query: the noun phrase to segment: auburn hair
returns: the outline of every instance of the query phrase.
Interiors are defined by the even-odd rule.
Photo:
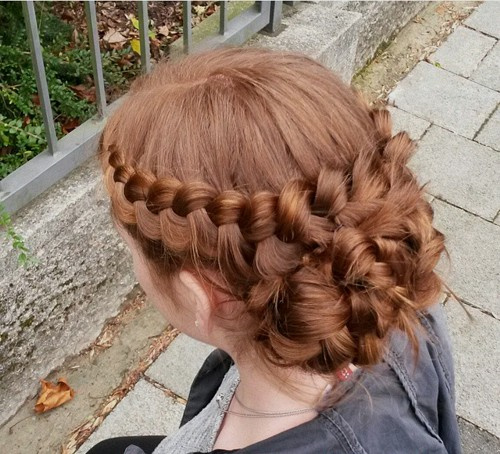
[[[247,334],[264,360],[284,367],[297,366],[305,370],[329,375],[350,362],[363,366],[379,363],[392,329],[402,329],[415,343],[419,313],[438,301],[443,282],[434,269],[445,247],[443,234],[432,226],[433,210],[407,163],[417,146],[405,130],[393,136],[390,112],[384,108],[371,108],[362,95],[325,66],[301,53],[272,51],[267,49],[226,47],[159,63],[152,72],[137,79],[104,128],[99,145],[99,155],[112,204],[113,218],[132,235],[152,265],[159,285],[183,269],[216,271],[223,279],[226,292],[244,302],[245,311],[251,321]]]

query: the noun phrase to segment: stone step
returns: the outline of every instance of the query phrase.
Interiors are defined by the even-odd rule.
[[[278,50],[302,52],[313,58],[318,60],[331,69],[338,73],[345,82],[350,82],[354,72],[354,65],[358,43],[358,38],[362,15],[359,13],[327,8],[320,4],[313,5],[290,17],[282,19],[284,30],[276,36],[259,35],[247,42],[243,47],[250,46],[264,47]]]

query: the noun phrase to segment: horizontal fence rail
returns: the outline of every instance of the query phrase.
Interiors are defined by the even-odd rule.
[[[58,141],[51,105],[35,11],[34,0],[24,0],[22,5],[43,120],[46,139],[48,144],[47,149],[0,181],[0,202],[8,212],[13,213],[25,205],[94,155],[98,139],[106,118],[120,104],[120,99],[107,106],[105,84],[99,42],[97,23],[96,4],[94,0],[84,1],[96,97],[97,114]],[[183,1],[183,29],[182,52],[187,53],[214,48],[225,44],[238,45],[242,44],[254,34],[260,31],[274,32],[280,27],[283,3],[292,5],[298,2],[266,1],[249,2],[251,6],[230,19],[230,1],[224,0],[219,2],[218,14],[219,14],[218,32],[193,45],[193,31],[191,25],[191,1]],[[137,1],[139,29],[141,68],[143,73],[151,70],[148,9],[146,1]]]

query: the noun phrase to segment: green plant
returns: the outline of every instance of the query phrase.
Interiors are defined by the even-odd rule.
[[[0,180],[47,147],[35,77],[33,71],[30,51],[26,36],[21,2],[9,1],[0,3]],[[57,135],[60,138],[96,113],[95,90],[93,86],[92,59],[86,36],[77,34],[77,40],[72,26],[64,22],[50,12],[51,6],[50,2],[36,2],[38,23],[45,69]],[[119,64],[127,54],[133,54],[130,46],[123,49],[105,50],[102,54],[103,71],[108,90],[125,88],[129,80],[139,73],[139,65],[131,63],[124,67]]]
[[[19,150],[16,154],[8,153],[0,158],[0,179],[3,178],[18,167],[26,162],[34,156],[33,150],[39,149],[45,146],[46,142],[43,136],[43,128],[38,120],[24,126],[22,119],[8,119],[4,116],[0,114],[0,148],[8,151],[13,148]]]
[[[14,230],[10,216],[6,211],[4,206],[0,203],[0,229],[4,229],[5,236],[9,242],[11,242],[12,246],[18,253],[18,261],[19,265],[26,267],[31,264],[35,264],[39,262],[39,261],[36,257],[32,255],[30,251],[26,246],[22,237]]]

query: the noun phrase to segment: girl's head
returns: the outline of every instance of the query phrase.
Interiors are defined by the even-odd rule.
[[[136,80],[117,111],[109,119],[100,141],[100,156],[111,201],[113,218],[142,265],[138,273],[147,293],[161,305],[169,320],[196,337],[195,319],[200,315],[218,333],[225,332],[244,350],[255,352],[268,364],[298,367],[305,371],[329,375],[350,362],[366,366],[380,361],[389,332],[397,327],[413,338],[419,312],[436,302],[443,282],[433,270],[444,248],[444,236],[432,226],[433,212],[413,174],[406,165],[416,146],[405,131],[392,136],[390,113],[384,109],[371,109],[361,96],[324,66],[305,55],[252,48],[227,48],[187,56],[177,61],[159,64],[151,73]],[[187,303],[186,289],[196,296],[196,304]],[[201,338],[215,343],[208,328]]]

